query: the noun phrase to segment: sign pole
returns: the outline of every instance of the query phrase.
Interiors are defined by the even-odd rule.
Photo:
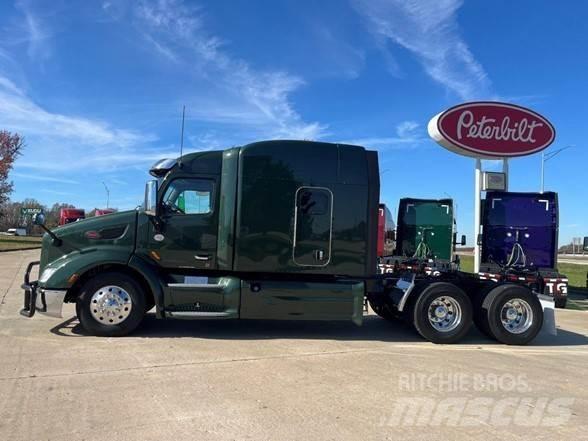
[[[504,191],[508,191],[509,189],[509,159],[507,158],[503,158],[503,172],[505,175],[505,187]]]
[[[475,167],[475,190],[474,213],[474,273],[477,274],[480,269],[480,263],[481,259],[480,250],[480,246],[478,242],[478,237],[480,233],[481,219],[481,178],[482,174],[481,169],[481,159],[476,158]]]

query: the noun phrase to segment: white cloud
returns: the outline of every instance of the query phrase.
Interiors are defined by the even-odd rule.
[[[146,39],[153,48],[167,59],[183,60],[195,75],[215,89],[213,96],[199,96],[197,110],[191,113],[191,117],[203,121],[213,121],[225,124],[246,125],[259,134],[277,138],[294,138],[315,139],[324,136],[326,127],[317,122],[305,122],[295,110],[291,101],[291,94],[304,85],[303,79],[281,71],[266,71],[256,70],[247,61],[231,56],[225,49],[221,38],[208,34],[197,8],[189,7],[180,0],[159,0],[155,2],[142,1],[135,7],[135,15],[142,33],[146,34]],[[209,101],[208,105],[203,105],[203,101]]]
[[[482,66],[476,60],[459,33],[456,17],[457,10],[461,7],[463,0],[351,0],[357,11],[366,18],[366,25],[379,40],[386,39],[406,49],[416,56],[429,76],[463,99],[483,98],[489,96],[490,82]]]
[[[420,125],[414,121],[403,121],[396,126],[397,137],[367,137],[344,141],[344,143],[359,145],[370,148],[383,149],[383,150],[393,148],[400,149],[415,148],[429,139],[419,132]]]
[[[48,41],[51,36],[51,32],[45,23],[31,9],[28,1],[23,0],[16,3],[16,7],[22,12],[24,19],[22,26],[22,34],[19,36],[28,44],[27,53],[30,59],[39,62],[43,62],[51,56],[51,48]]]
[[[8,79],[0,76],[0,115],[4,127],[21,132],[25,135],[29,134],[47,136],[58,139],[66,139],[83,144],[102,145],[117,144],[124,147],[147,141],[155,140],[153,136],[148,136],[133,131],[114,128],[101,121],[49,112],[35,103],[20,89]]]
[[[414,137],[415,131],[419,126],[419,123],[412,121],[404,121],[397,125],[396,130],[398,137],[403,138],[407,138]]]
[[[3,129],[17,132],[25,137],[25,155],[17,160],[16,166],[40,170],[65,170],[71,168],[72,163],[79,167],[93,167],[100,169],[128,167],[132,164],[143,163],[166,156],[169,152],[163,152],[148,148],[148,145],[158,139],[153,135],[115,127],[106,122],[94,119],[51,112],[38,105],[8,78],[0,76],[0,119]]]
[[[74,193],[71,192],[61,191],[50,189],[44,188],[40,190],[41,192],[59,196],[70,196],[74,194]]]
[[[70,184],[78,184],[80,182],[69,179],[60,177],[27,173],[11,172],[10,175],[12,178],[16,177],[29,180],[38,181],[59,183]]]

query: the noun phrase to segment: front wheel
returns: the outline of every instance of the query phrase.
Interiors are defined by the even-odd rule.
[[[471,302],[463,290],[453,284],[444,282],[435,282],[426,287],[419,295],[411,311],[415,328],[424,338],[434,343],[448,344],[457,342],[466,335],[471,327],[473,311]]]
[[[126,274],[117,272],[110,272],[97,275],[86,282],[82,287],[77,302],[76,309],[79,321],[85,330],[94,335],[101,336],[124,336],[135,330],[142,320],[145,314],[145,295],[140,286],[133,278]]]

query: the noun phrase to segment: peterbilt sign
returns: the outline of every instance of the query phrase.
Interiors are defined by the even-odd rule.
[[[433,117],[428,124],[429,135],[442,146],[456,153],[477,158],[499,158],[523,156],[532,154],[541,151],[551,144],[555,137],[555,130],[553,126],[546,118],[531,110],[516,105],[497,102],[470,102],[453,107]]]

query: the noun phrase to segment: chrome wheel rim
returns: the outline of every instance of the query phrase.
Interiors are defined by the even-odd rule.
[[[429,306],[428,313],[428,318],[432,327],[438,331],[443,332],[449,332],[455,329],[460,325],[462,318],[462,310],[460,304],[455,298],[448,296],[441,296],[434,299]]]
[[[533,312],[531,307],[527,301],[519,298],[513,298],[505,303],[501,309],[500,316],[503,327],[509,332],[515,334],[520,334],[528,330],[532,326],[533,320]]]
[[[90,305],[90,311],[94,319],[98,322],[105,325],[116,325],[121,323],[128,318],[132,309],[132,301],[130,296],[127,291],[120,287],[112,285],[108,285],[99,289],[92,295]]]

